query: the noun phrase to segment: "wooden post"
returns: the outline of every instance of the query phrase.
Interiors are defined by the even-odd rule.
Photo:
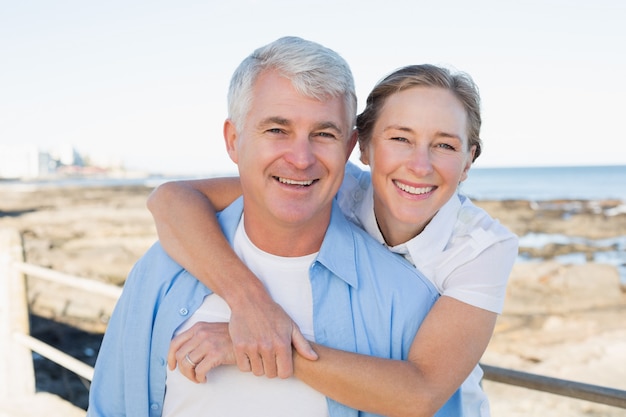
[[[20,234],[17,230],[8,228],[0,228],[0,401],[4,398],[13,398],[35,394],[35,378],[32,354],[31,350],[18,341],[14,334],[29,334],[29,313],[25,279],[23,274],[16,269],[12,267],[13,262],[23,262],[23,248]]]

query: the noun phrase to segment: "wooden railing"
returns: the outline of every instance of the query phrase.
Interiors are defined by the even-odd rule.
[[[31,336],[29,326],[29,309],[25,277],[30,276],[92,293],[96,293],[116,299],[120,296],[122,288],[89,279],[73,276],[23,262],[23,251],[20,234],[16,230],[0,228],[0,338],[2,342],[0,349],[0,402],[4,398],[10,398],[33,394],[35,390],[35,377],[32,352],[35,352],[91,382],[93,375],[93,367]]]
[[[121,293],[121,288],[92,280],[69,275],[23,262],[23,251],[19,234],[12,229],[0,229],[0,326],[0,339],[2,343],[0,351],[0,402],[3,395],[11,396],[35,393],[35,379],[32,352],[36,352],[84,378],[91,381],[93,376],[93,368],[63,352],[29,335],[29,314],[25,280],[26,275],[39,278],[93,293],[97,293],[117,299]],[[482,364],[484,378],[492,381],[611,406],[626,409],[626,391],[611,388],[555,378]]]

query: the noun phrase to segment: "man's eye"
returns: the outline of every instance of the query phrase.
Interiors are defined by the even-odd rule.
[[[278,128],[270,128],[272,129],[267,129],[267,132],[270,133],[282,133],[282,129]]]
[[[316,135],[326,138],[328,138],[332,139],[336,138],[336,135],[332,133],[328,132],[320,132]]]
[[[402,137],[391,137],[393,138],[389,138],[394,141],[404,142],[408,142],[408,140],[406,138]]]

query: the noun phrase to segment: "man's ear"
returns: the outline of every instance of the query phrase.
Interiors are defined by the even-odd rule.
[[[348,140],[346,152],[346,163],[349,158],[353,150],[356,145],[358,137],[358,130],[354,129],[351,134],[350,138]]]
[[[237,144],[238,134],[237,129],[233,122],[228,118],[224,123],[223,132],[226,148],[231,160],[235,163],[238,163]]]

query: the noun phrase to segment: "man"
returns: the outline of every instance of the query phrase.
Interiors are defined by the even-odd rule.
[[[239,65],[232,78],[229,93],[229,116],[224,125],[225,146],[232,160],[238,165],[243,196],[219,214],[220,225],[236,252],[265,285],[271,295],[294,320],[304,335],[318,343],[332,348],[395,359],[405,359],[419,325],[438,296],[436,290],[405,261],[390,252],[346,220],[332,201],[343,178],[344,166],[357,138],[353,129],[356,107],[353,78],[346,62],[334,52],[315,43],[288,36],[255,51]],[[179,370],[167,371],[166,364],[171,337],[198,322],[227,322],[231,316],[227,304],[166,255],[158,242],[140,259],[129,276],[102,343],[91,388],[88,416],[193,416],[200,415],[337,416],[358,415],[357,411],[330,400],[293,377],[284,379],[259,378],[229,365],[212,370],[205,384],[195,384],[182,377]],[[190,366],[194,366],[193,358],[186,358]]]

